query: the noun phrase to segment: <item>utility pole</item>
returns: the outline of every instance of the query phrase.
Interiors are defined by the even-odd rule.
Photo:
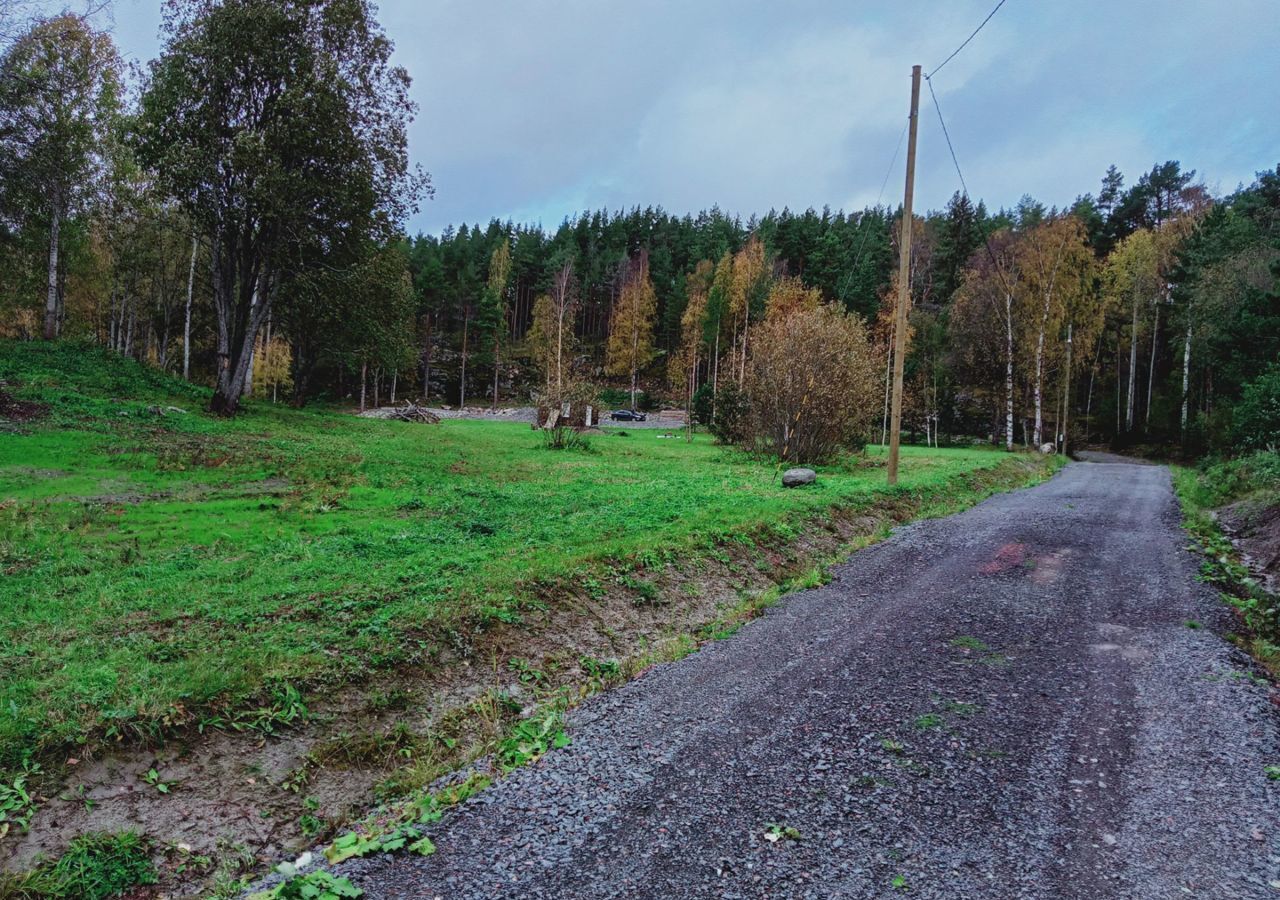
[[[899,278],[893,353],[893,381],[887,474],[887,483],[894,486],[897,482],[898,474],[904,362],[908,306],[910,298],[910,260],[914,179],[921,72],[921,66],[915,65],[912,70],[912,84],[905,186],[900,242]]]
[[[1062,454],[1065,456],[1069,455],[1068,445],[1069,425],[1069,413],[1071,394],[1071,371],[1073,343],[1072,338],[1072,324],[1068,324],[1066,363],[1066,377],[1065,400],[1063,410],[1062,441]]]

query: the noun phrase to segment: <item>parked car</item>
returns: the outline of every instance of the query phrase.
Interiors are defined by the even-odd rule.
[[[647,414],[633,410],[615,410],[610,413],[610,419],[614,421],[633,421],[642,422],[647,420]]]

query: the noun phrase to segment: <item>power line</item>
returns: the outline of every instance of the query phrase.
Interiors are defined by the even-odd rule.
[[[877,208],[879,207],[889,179],[892,173],[894,167],[909,125],[909,121],[903,127],[897,142],[894,154],[885,175],[875,204]]]
[[[929,79],[960,53],[977,35],[985,26],[1004,4],[1007,0],[999,0],[996,6],[966,40],[957,47],[943,62],[939,64],[925,77]]]
[[[969,197],[967,186],[962,172],[944,119],[942,115],[937,97],[932,86],[931,75],[926,80],[948,149],[961,184],[965,198]]]
[[[970,195],[943,116],[930,77],[925,77],[947,146],[960,182],[965,199],[970,199]],[[1013,292],[991,248],[990,234],[983,234],[983,245],[995,271],[1008,294]]]
[[[895,167],[909,124],[909,119],[900,133],[893,156],[885,174],[874,208],[878,210],[881,204],[886,187]],[[861,263],[869,232],[860,221],[859,226],[863,232],[851,269],[844,277],[840,297],[844,299],[844,289],[848,287],[854,273]]]

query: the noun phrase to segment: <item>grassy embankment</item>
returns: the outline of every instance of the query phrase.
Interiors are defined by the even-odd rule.
[[[1227,505],[1245,501],[1262,508],[1280,505],[1280,453],[1258,452],[1251,455],[1227,460],[1209,460],[1197,468],[1178,467],[1174,469],[1175,486],[1184,512],[1184,526],[1196,541],[1206,558],[1201,568],[1203,579],[1216,587],[1225,601],[1237,610],[1245,635],[1236,635],[1236,640],[1276,677],[1280,677],[1280,599],[1264,590],[1241,560],[1240,556],[1211,513]]]
[[[0,432],[0,772],[78,743],[153,737],[171,728],[289,719],[303,692],[404,665],[430,663],[434,646],[451,629],[518,620],[520,604],[537,584],[569,577],[608,578],[616,564],[634,569],[712,550],[719,542],[767,526],[779,534],[830,509],[869,506],[887,495],[876,460],[855,460],[823,470],[817,487],[783,490],[774,468],[712,445],[704,435],[689,444],[648,431],[596,438],[589,453],[548,451],[526,426],[464,421],[422,426],[256,404],[232,422],[204,415],[205,391],[83,346],[0,345],[0,378],[13,396],[49,404],[48,417]],[[899,495],[937,500],[979,495],[991,486],[966,474],[1009,466],[1008,456],[982,449],[937,451],[907,448]],[[190,412],[155,411],[172,405]]]

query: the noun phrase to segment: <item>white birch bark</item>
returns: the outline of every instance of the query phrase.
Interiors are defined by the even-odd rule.
[[[61,215],[59,204],[55,201],[52,205],[51,212],[50,235],[47,274],[47,294],[42,337],[46,340],[55,340],[58,332],[58,306],[57,275],[60,239]]]
[[[189,380],[190,374],[190,344],[191,324],[195,271],[198,245],[197,238],[193,235],[187,294],[185,309],[183,347],[183,380]]]

